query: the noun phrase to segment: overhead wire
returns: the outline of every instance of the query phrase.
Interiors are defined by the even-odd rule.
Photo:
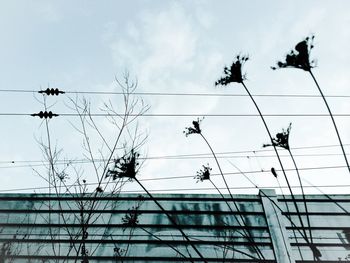
[[[258,158],[272,158],[276,155],[257,155],[256,152],[272,152],[268,149],[262,149],[260,150],[232,151],[220,152],[216,153],[218,158]],[[138,159],[147,160],[158,160],[160,159],[171,160],[201,159],[204,158],[208,159],[212,159],[214,157],[209,153],[195,153],[191,154],[183,154],[173,155],[153,156],[141,157]],[[9,166],[0,166],[0,168],[12,168],[31,167],[30,163],[34,163],[34,167],[44,166],[48,162],[41,160],[8,160],[6,161],[0,161],[0,164],[14,164]],[[78,164],[91,163],[91,160],[87,159],[64,159],[62,160],[55,160],[55,165]],[[323,157],[338,156],[343,154],[335,153],[307,153],[303,154],[294,154],[294,156],[299,157]],[[326,145],[324,146],[318,146],[296,147],[292,149],[313,149],[331,147],[336,147],[340,145]],[[95,162],[102,162],[107,161],[104,159],[95,159]],[[248,153],[248,155],[231,155],[234,154],[239,154]],[[14,165],[18,163],[24,163],[27,165]],[[288,157],[288,155],[281,155],[281,157]],[[346,144],[343,146],[349,146],[350,144]],[[41,163],[36,165],[35,163]],[[254,155],[249,155],[251,153]]]
[[[157,192],[162,192],[185,191],[206,191],[211,190],[216,191],[217,189],[213,187],[203,187],[199,188],[184,188],[162,189],[152,189],[148,190],[152,193]],[[339,184],[337,185],[311,185],[305,186],[305,188],[350,188],[350,185]],[[31,190],[43,190],[48,189],[53,187],[46,187],[42,186],[44,187],[23,188],[9,189],[4,189],[0,190],[0,192],[26,191]],[[230,189],[235,190],[241,190],[258,189],[254,186],[242,186],[240,187],[230,187]],[[120,193],[144,193],[144,191],[140,190],[121,190]],[[277,187],[275,186],[259,186],[259,189],[274,189]],[[218,187],[218,189],[223,190],[227,190],[226,187]],[[97,185],[97,183],[88,183],[85,185]],[[300,186],[296,185],[295,186],[291,186],[291,188],[300,188]],[[58,188],[65,188],[65,186],[58,186]],[[287,186],[282,186],[283,189],[287,188]],[[73,185],[66,185],[69,186],[75,186],[75,184],[71,184]]]
[[[129,116],[148,117],[192,117],[196,116],[215,117],[259,117],[259,114],[183,114],[161,113],[153,113],[145,114],[140,115],[136,114],[132,114]],[[244,97],[249,96],[242,94],[223,94],[201,93],[170,93],[150,92],[146,93],[142,92],[134,93],[135,95],[154,96],[203,96]],[[299,94],[255,94],[254,97],[284,97],[307,98],[319,98],[319,95],[311,95],[307,94],[303,95]],[[329,114],[264,114],[264,117],[329,117]],[[208,187],[206,188],[161,189],[148,190],[151,192],[164,192],[187,191],[200,191],[215,190],[215,188]],[[204,158],[197,156],[190,156],[166,157],[149,157],[144,159],[158,159],[162,158],[173,159],[187,159]],[[117,93],[105,92],[79,92],[69,91],[65,93],[86,94],[124,94],[121,92]],[[342,168],[347,166],[329,166],[327,167],[314,167],[302,168],[298,170],[325,169]],[[23,116],[30,115],[32,114],[16,113],[0,113],[0,116]],[[294,155],[297,156],[325,156],[340,155],[338,154],[321,154],[306,154]],[[322,186],[304,186],[307,187],[350,187],[350,185],[324,185]],[[94,113],[88,115],[95,117],[104,117],[111,116],[111,114],[104,114]],[[81,116],[80,114],[70,113],[64,113],[58,115],[68,117]],[[325,97],[344,98],[350,98],[350,96],[340,95],[330,95]],[[239,158],[243,157],[245,158],[248,156],[221,156],[218,158]],[[333,114],[334,116],[341,117],[349,117],[350,114]],[[160,178],[147,178],[143,181],[152,180],[160,180]],[[238,189],[251,189],[256,187],[241,187]],[[131,192],[144,192],[142,191],[121,191],[126,193]],[[263,156],[254,156],[257,157],[263,157],[267,158],[272,156],[261,155]],[[260,187],[261,189],[270,188],[276,188],[274,187]],[[30,190],[37,190],[42,188],[33,188]],[[0,190],[0,192],[7,191],[12,191],[10,190]],[[6,92],[6,90],[0,90],[0,92]],[[14,92],[22,92],[24,91],[18,90]],[[256,172],[271,172],[270,171],[261,171]],[[182,177],[182,178],[193,177],[193,176]],[[38,92],[36,91],[25,91],[28,92]],[[286,171],[295,169],[285,169]],[[210,158],[209,156],[205,156],[205,158]],[[233,187],[232,189],[237,189],[237,187]],[[118,113],[114,115],[118,117]],[[162,178],[166,180],[170,178]],[[219,188],[223,190],[227,188]],[[299,186],[292,186],[293,188]],[[1,169],[6,167],[0,167]],[[49,187],[45,189],[51,188]]]
[[[248,97],[248,94],[243,94],[235,93],[237,94],[217,93],[204,93],[196,92],[198,93],[191,92],[193,93],[185,92],[176,92],[172,93],[168,92],[160,92],[154,91],[156,92],[133,92],[132,95],[147,96],[194,96],[217,97]],[[251,94],[255,97],[280,97],[303,98],[318,98],[322,96],[316,94]],[[64,93],[69,94],[82,94],[103,95],[123,95],[123,92],[111,91],[64,91]],[[13,89],[0,89],[0,92],[15,93],[38,93],[38,90]],[[350,95],[334,95],[330,94],[325,96],[331,98],[350,98]]]
[[[196,116],[211,117],[259,117],[259,114],[229,114],[187,113],[180,114],[178,113],[145,113],[143,114],[131,114],[128,116],[137,117],[192,117]],[[0,89],[0,92],[29,93],[46,93],[52,95],[56,94],[57,96],[61,93],[82,94],[99,94],[120,95],[124,94],[123,92],[97,91],[61,91],[57,89],[48,89],[46,91],[42,90],[30,90],[16,89],[12,90],[8,89]],[[134,92],[133,95],[152,96],[219,96],[230,97],[234,96],[239,97],[247,97],[249,94],[234,94],[200,93],[179,93],[157,92]],[[38,113],[29,113],[1,112],[0,116],[38,116],[41,118],[49,118],[61,116],[72,117],[82,116],[81,114],[75,113],[54,113],[53,116],[45,115],[41,115]],[[265,117],[323,117],[330,116],[327,114],[315,113],[305,114],[299,113],[287,114],[289,113],[283,114],[280,113],[276,114],[264,114]],[[321,97],[320,95],[304,94],[254,94],[255,97],[295,97],[304,98]],[[117,113],[92,113],[88,116],[97,117],[107,117],[124,115]],[[326,97],[345,98],[350,98],[350,95],[330,95]],[[340,113],[332,115],[340,117],[349,117],[350,113]]]
[[[0,169],[6,169],[25,168],[40,167],[44,167],[50,164],[49,162],[37,161],[35,161],[35,163],[42,162],[38,164],[31,164],[15,165],[15,161],[4,161],[1,163],[6,163],[10,165],[4,166],[0,166]],[[138,159],[143,160],[161,160],[159,159],[166,160],[183,160],[206,159],[213,159],[213,157],[209,156],[205,157],[201,157],[171,158],[150,158],[145,157],[143,158],[141,157]],[[80,159],[82,160],[62,161],[56,162],[55,165],[68,166],[74,164],[90,164],[92,160],[84,159]],[[300,154],[302,155],[294,155],[300,157],[304,156],[309,157],[318,157],[322,156],[326,157],[333,156],[338,156],[343,154],[314,154],[304,155]],[[217,159],[247,158],[247,156],[218,156]],[[96,163],[100,162],[104,162],[107,160],[99,159],[95,159],[94,162]],[[268,156],[256,156],[259,157],[273,158],[276,156],[270,155]],[[343,167],[341,166],[328,166],[331,167]],[[288,158],[288,156],[284,155],[280,156]],[[113,159],[110,163],[114,163]],[[21,162],[28,163],[24,161],[23,161]]]
[[[167,177],[147,178],[142,178],[138,180],[141,181],[148,181],[171,180],[178,179],[195,178],[194,173],[193,175],[171,176]],[[313,167],[308,167],[300,168],[298,169],[302,171],[311,170],[336,169],[345,168],[348,166],[340,165],[339,166],[335,166]],[[53,188],[51,187],[32,187],[28,188],[22,188],[4,189],[0,189],[0,192],[18,191],[35,190],[43,190]],[[242,172],[245,174],[271,173],[270,169],[267,170],[244,171]],[[225,175],[240,175],[243,173],[241,172],[229,172],[225,173],[222,173]],[[68,185],[67,183],[67,185],[60,187],[62,188],[74,186],[76,186],[76,184],[72,184]],[[218,176],[222,174],[217,173],[212,173],[211,176]],[[289,169],[285,169],[286,172],[295,170],[295,168],[291,168]],[[86,185],[99,185],[96,183],[86,183]],[[307,186],[305,187],[311,188],[315,188],[319,186],[312,186]],[[241,189],[238,187],[230,187],[230,189]],[[250,187],[248,189],[252,189],[257,187]],[[343,186],[334,185],[337,187],[343,187]],[[344,185],[344,187],[348,187],[349,185]],[[299,186],[293,186],[294,188],[297,187],[301,187]],[[215,187],[210,189],[215,190]],[[276,169],[276,171],[282,171],[277,169]],[[181,190],[187,190],[185,189],[178,189]],[[321,187],[327,187],[325,186],[320,186]],[[222,188],[225,189],[227,188]],[[242,188],[245,189],[247,188]]]
[[[183,117],[196,116],[219,117],[259,117],[259,114],[179,114],[163,113],[159,114],[153,113],[155,114],[145,114],[141,115],[135,114],[130,116],[159,117]],[[247,94],[226,94],[204,93],[178,93],[156,92],[135,92],[134,95],[157,96],[219,96],[228,97],[247,97]],[[294,97],[307,98],[320,97],[320,95],[302,94],[254,94],[255,97]],[[328,114],[264,114],[265,117],[320,117],[329,116]],[[124,92],[95,91],[64,91],[68,94],[107,94],[122,95]],[[200,155],[205,156],[205,154],[198,154],[198,156],[177,156],[149,157],[145,159],[153,159],[166,158],[170,159],[181,158],[199,158]],[[34,93],[39,92],[36,90],[26,90],[16,89],[12,90],[0,89],[0,92],[27,93]],[[22,113],[0,113],[0,116],[29,116],[32,114]],[[325,169],[340,168],[343,166],[330,166],[328,167],[324,167],[304,168],[307,169]],[[325,97],[344,98],[350,98],[350,95],[328,95]],[[111,116],[110,114],[98,113],[94,113],[90,116],[102,117],[107,116]],[[59,116],[80,116],[78,113],[63,113]],[[350,114],[334,114],[334,116],[345,117],[350,116]],[[220,158],[239,158],[239,156],[223,156]],[[24,167],[33,167],[33,165],[28,165],[24,166],[16,166],[17,168]],[[324,156],[339,155],[337,154],[325,154]],[[316,155],[308,154],[310,155],[299,155],[302,156],[316,156]],[[258,156],[261,157],[271,157],[269,156]],[[10,168],[8,167],[0,167],[0,168]],[[321,156],[319,153],[317,156]]]
[[[134,117],[199,117],[197,116],[206,117],[260,117],[260,114],[226,114],[212,113],[214,114],[206,113],[151,113],[135,114],[131,113],[127,116]],[[273,114],[266,113],[268,114],[264,114],[264,117],[329,117],[329,114],[317,113],[279,113]],[[62,116],[67,117],[79,117],[83,116],[100,117],[111,117],[115,116],[116,117],[125,115],[122,113],[91,113],[87,114],[69,113],[55,113],[58,117]],[[25,113],[1,112],[0,116],[28,116],[33,117],[33,113]],[[350,117],[350,113],[336,113],[332,116],[339,117]]]
[[[255,153],[260,152],[272,152],[274,151],[270,148],[264,148],[260,149],[248,150],[230,151],[218,152],[215,153],[219,155],[222,154],[234,154],[253,153],[255,157]],[[327,148],[333,148],[340,147],[339,144],[326,144],[322,145],[315,145],[303,146],[291,147],[292,150],[316,149]],[[212,154],[208,152],[206,153],[191,153],[187,154],[167,155],[161,156],[159,157],[164,157],[169,158],[174,157],[201,156],[210,155]],[[346,144],[342,144],[345,146],[350,146],[350,143]],[[41,162],[41,160],[37,160],[37,162]],[[156,157],[157,159],[159,156]]]

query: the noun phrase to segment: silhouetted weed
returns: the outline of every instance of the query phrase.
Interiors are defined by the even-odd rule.
[[[311,36],[306,38],[295,46],[295,50],[291,50],[289,54],[286,55],[285,62],[278,61],[276,67],[270,67],[274,70],[275,70],[279,68],[286,68],[288,67],[293,68],[297,68],[302,69],[306,71],[309,71],[316,66],[316,64],[315,60],[310,60],[310,53],[314,46],[313,45],[314,37],[313,35]]]
[[[203,165],[202,167],[204,167],[198,171],[197,172],[196,177],[195,175],[194,179],[197,179],[197,184],[199,181],[203,182],[205,180],[209,180],[210,178],[210,173],[212,169],[212,168],[209,167],[209,164],[205,165],[207,166]]]

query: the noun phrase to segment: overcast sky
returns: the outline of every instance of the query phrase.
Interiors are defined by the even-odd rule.
[[[308,35],[315,34],[315,46],[311,57],[318,60],[314,73],[326,95],[349,95],[350,47],[350,3],[346,1],[149,1],[1,1],[0,6],[0,89],[17,90],[38,90],[50,87],[68,91],[121,91],[114,79],[128,70],[131,76],[138,78],[138,92],[245,94],[241,85],[233,84],[226,87],[215,87],[214,82],[221,76],[224,65],[229,65],[237,54],[248,54],[251,59],[243,66],[247,76],[246,84],[253,94],[298,94],[319,95],[309,74],[301,70],[287,69],[272,71],[270,67],[283,58],[292,47]],[[193,120],[206,114],[257,114],[254,106],[248,97],[158,96],[143,96],[144,101],[151,107],[148,113],[193,114],[197,117],[140,117],[139,128],[149,136],[140,153],[147,157],[174,155],[208,153],[209,149],[199,136],[193,135],[186,138],[182,132]],[[202,123],[203,133],[216,152],[249,152],[232,154],[220,159],[224,172],[233,173],[238,172],[229,162],[233,163],[243,171],[256,171],[279,167],[273,152],[258,152],[269,139],[259,117],[206,117]],[[27,116],[0,116],[1,122],[0,166],[1,190],[44,187],[48,184],[33,171],[33,161],[44,160],[37,141],[45,137],[45,126],[42,120]],[[168,160],[164,159],[146,160],[140,172],[139,179],[189,176],[181,179],[144,181],[148,189],[193,189],[212,187],[208,182],[198,183],[192,178],[203,164],[210,164],[213,173],[219,173],[213,159]],[[336,166],[341,168],[301,170],[302,179],[315,185],[350,185],[350,176],[339,147],[293,149],[299,168],[314,168]],[[290,141],[291,147],[338,145],[338,141],[329,117],[266,117],[273,135],[292,122]],[[321,98],[257,97],[256,101],[264,114],[327,114],[326,108]],[[63,149],[62,158],[83,159],[82,140],[71,124],[77,124],[78,118],[61,116],[50,121],[52,140],[57,147]],[[43,110],[39,94],[0,92],[0,113],[32,113]],[[121,96],[113,95],[89,95],[85,97],[92,101],[92,112],[97,112],[103,101],[111,101],[118,109]],[[48,103],[54,105],[49,109],[56,113],[69,113],[69,98],[65,96],[48,97]],[[270,173],[252,173],[248,176],[259,186],[278,186],[277,182]],[[350,113],[349,98],[327,98],[334,113]],[[350,143],[350,117],[337,117],[336,121],[344,144]],[[232,187],[252,186],[241,174],[226,175]],[[109,139],[113,137],[107,121],[100,118],[98,123]],[[91,167],[79,165],[85,179],[92,183]],[[322,188],[325,192],[348,193],[349,188]],[[288,172],[292,185],[298,185],[295,172]],[[286,168],[294,168],[289,157],[283,159]],[[234,193],[257,193],[253,190],[233,190]],[[131,182],[124,190],[140,189]],[[211,191],[183,190],[189,193],[208,193]],[[212,177],[219,186],[223,186],[219,176]],[[314,189],[308,188],[307,192],[320,193]],[[281,149],[282,156],[288,154]]]

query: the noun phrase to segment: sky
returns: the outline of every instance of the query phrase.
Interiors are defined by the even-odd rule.
[[[223,67],[230,64],[237,54],[250,56],[244,67],[247,79],[245,83],[252,94],[292,94],[319,95],[315,85],[308,73],[298,69],[284,69],[273,71],[269,68],[282,58],[300,41],[314,33],[315,39],[311,57],[317,59],[317,66],[313,71],[325,95],[349,95],[349,75],[350,5],[349,1],[230,1],[226,0],[158,1],[143,0],[123,1],[13,1],[0,2],[0,90],[13,90],[38,91],[50,87],[66,91],[89,92],[121,92],[115,78],[122,79],[126,70],[132,79],[137,79],[137,92],[152,93],[185,93],[246,94],[242,86],[236,83],[225,87],[215,87],[214,83],[222,75]],[[194,120],[208,114],[258,114],[252,102],[247,96],[167,96],[143,95],[138,98],[149,106],[148,114],[189,114],[194,116],[138,117],[138,131],[148,138],[139,151],[142,157],[146,157],[137,177],[153,192],[174,193],[215,193],[210,182],[197,182],[193,178],[202,165],[210,165],[213,174],[220,172],[213,158],[169,159],[152,157],[210,153],[209,148],[199,135],[184,136],[183,131]],[[269,171],[271,167],[279,168],[274,152],[261,152],[263,144],[270,141],[259,117],[207,117],[201,122],[203,134],[216,153],[231,152],[218,159],[233,193],[257,193],[253,186],[235,167],[244,172],[257,186],[278,188],[278,183]],[[350,175],[346,167],[330,117],[266,117],[269,128],[274,135],[292,123],[290,142],[304,185],[331,186],[350,185]],[[45,121],[29,116],[2,116],[1,118],[0,169],[1,183],[0,192],[47,192],[45,179],[44,158],[39,142],[47,142]],[[79,117],[60,116],[49,121],[51,144],[60,150],[59,160],[78,160],[86,157],[82,136],[76,129],[79,124]],[[327,110],[320,97],[255,97],[263,114],[326,114]],[[118,113],[122,106],[121,95],[70,93],[45,99],[53,113],[73,113],[72,100],[86,98],[91,104],[91,112],[98,113],[105,102],[111,103]],[[44,109],[42,96],[36,92],[0,92],[0,113],[34,113]],[[96,181],[91,164],[75,164],[69,167],[67,183],[75,182],[76,172],[90,184]],[[329,97],[328,101],[333,112],[337,114],[349,114],[349,97]],[[344,145],[350,143],[350,119],[346,116],[335,118]],[[108,143],[115,140],[115,128],[103,117],[95,118]],[[307,193],[348,193],[349,187],[304,188]],[[99,157],[101,141],[95,131],[89,134],[95,156]],[[286,151],[280,150],[285,168],[294,169]],[[130,182],[122,189],[126,191],[141,191],[135,182]],[[289,170],[288,175],[292,185],[298,185],[296,173]],[[217,187],[225,187],[220,176],[212,176]],[[282,175],[279,171],[279,182],[285,185]],[[313,146],[335,146],[312,148]],[[175,179],[169,177],[184,177]]]

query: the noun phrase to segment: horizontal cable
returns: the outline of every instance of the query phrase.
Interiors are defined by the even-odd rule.
[[[148,96],[192,96],[215,97],[248,97],[248,94],[238,94],[216,93],[193,93],[177,92],[173,93],[165,92],[132,92],[131,95]],[[320,98],[320,95],[310,94],[252,94],[252,96],[257,97],[282,97],[303,98]],[[126,94],[122,92],[104,91],[64,91],[64,93],[69,94],[81,94],[104,95],[121,95]],[[0,89],[0,92],[11,93],[38,93],[38,90],[32,90],[16,89],[12,90],[8,89]],[[325,97],[334,98],[350,98],[350,95],[325,95]]]
[[[153,192],[163,192],[180,191],[191,190],[195,191],[208,190],[214,190],[217,188],[209,187],[207,188],[194,188],[160,189],[153,189],[148,191]],[[0,192],[13,192],[18,191],[39,190],[45,190],[52,189],[55,187],[41,187],[37,187],[23,188],[1,189]],[[169,177],[153,178],[139,179],[139,181],[148,181],[167,180],[187,178],[194,178],[194,174],[189,176],[181,176]],[[339,188],[350,187],[350,185],[341,184],[339,185],[318,185],[308,186],[306,185],[302,188]],[[241,187],[230,187],[230,189],[240,190],[251,189],[258,189],[254,186],[243,186]],[[243,172],[244,174],[263,173],[272,173],[269,171],[263,171],[259,170],[257,171],[253,171]],[[56,188],[59,189],[68,187],[79,186],[78,184],[71,184],[64,186],[57,186]],[[321,169],[330,169],[345,168],[348,166],[339,166],[335,167],[324,167]],[[124,190],[120,192],[127,193],[143,193],[143,191],[136,191],[138,190],[130,191],[124,191]],[[259,187],[259,189],[273,189],[277,186],[266,186],[264,187]],[[237,175],[242,173],[236,172],[234,173],[224,173],[224,175]],[[301,170],[307,170],[316,169],[318,170],[322,168],[317,167],[315,168],[310,168],[298,169]],[[93,186],[98,185],[98,183],[86,183],[87,186]],[[285,169],[285,171],[293,171],[296,169]],[[301,188],[297,185],[295,186],[291,186],[291,188]],[[211,174],[211,176],[218,176],[222,174]],[[227,188],[219,188],[219,190],[227,190]],[[287,186],[281,186],[281,188],[287,188]],[[108,183],[101,183],[101,185],[105,185]]]
[[[142,114],[128,114],[129,117],[199,117],[197,116],[204,117],[262,117],[258,114],[214,114],[192,113],[187,114],[169,113],[146,113]],[[66,113],[54,113],[58,115],[56,116],[73,117],[87,116],[96,117],[111,117],[124,116],[124,113],[94,113],[88,114]],[[297,114],[299,113],[291,114],[286,113],[284,114],[264,114],[263,117],[329,117],[329,114],[314,113],[304,114]],[[29,116],[33,117],[33,113],[0,113],[0,116]],[[332,115],[335,117],[350,117],[350,113],[333,113]]]
[[[208,158],[212,157],[212,153],[206,152],[208,153],[196,153],[182,154],[150,156],[148,157],[141,157],[139,158],[145,160],[156,159],[164,159],[187,158],[191,159],[193,157],[204,157]],[[256,153],[267,152],[275,152],[270,148],[263,148],[265,149],[251,150],[232,151],[218,152],[214,153],[219,156],[220,155],[237,154],[252,153],[255,155],[248,156],[253,158],[256,157],[265,157],[265,155],[261,156],[256,155]],[[327,148],[338,148],[341,146],[338,144],[329,144],[327,145],[320,145],[308,146],[292,147],[289,149],[294,150],[314,149]],[[3,164],[28,163],[48,163],[47,161],[39,160],[12,160],[10,161],[0,161],[0,164],[5,163]],[[88,159],[67,159],[65,160],[55,160],[55,164],[59,164],[61,163],[65,164],[69,162],[70,163],[77,163],[92,162]],[[95,162],[100,162],[105,161],[108,159],[95,159]],[[343,144],[344,147],[350,146],[350,144]],[[294,156],[304,156],[300,154],[294,154]],[[313,154],[305,155],[306,156],[314,156]],[[329,154],[332,155],[343,155],[341,154]],[[244,157],[248,157],[245,154]]]
[[[227,190],[227,188],[223,187],[213,188],[215,187],[208,187],[206,188],[192,188],[172,189],[154,189],[148,190],[152,193],[157,192],[169,192],[188,191],[203,191],[214,190],[214,191],[218,189],[221,190]],[[326,185],[324,186],[303,186],[303,188],[312,188],[316,187],[321,188],[337,188],[350,187],[350,185]],[[260,188],[252,187],[230,187],[230,189],[242,190],[251,189],[273,189],[277,187],[274,187],[269,186],[267,187],[258,187]],[[143,191],[124,191],[124,190],[120,192],[123,193],[143,193]],[[300,186],[291,186],[291,188],[300,188]],[[286,187],[280,187],[283,188],[288,188]]]
[[[207,156],[203,156],[173,157],[140,157],[139,160],[157,160],[161,159],[166,160],[184,160],[201,159],[205,158],[206,159],[215,159],[211,154]],[[42,163],[40,164],[32,164],[18,165],[0,166],[0,169],[23,168],[42,167],[51,165],[48,161],[42,162],[44,161],[20,161],[23,163]],[[275,158],[276,155],[233,155],[226,156],[215,156],[219,159],[234,158]],[[59,160],[55,161],[54,165],[58,165],[77,164],[89,164],[93,161],[86,159],[82,159],[80,160]],[[340,153],[338,154],[334,153],[332,154],[294,154],[293,157],[321,157],[340,156],[344,155]],[[94,162],[96,163],[108,161],[105,159],[95,159]],[[15,164],[15,161],[2,161],[0,163]],[[280,155],[280,157],[286,158],[290,158],[290,155]],[[114,163],[114,160],[110,160],[110,163]]]
[[[169,180],[175,179],[190,178],[194,178],[194,175],[186,175],[182,176],[163,177],[153,178],[145,178],[138,180],[141,181],[148,181]],[[338,169],[348,167],[343,165],[339,165],[337,166],[329,166],[309,167],[303,167],[298,169],[299,171],[308,170],[315,170],[334,169]],[[235,175],[246,174],[267,173],[271,173],[270,169],[266,170],[262,169],[261,170],[249,171],[238,172],[222,173],[225,175]],[[297,169],[293,168],[287,168],[289,169],[284,169],[284,171],[294,171]],[[212,173],[211,176],[215,176],[222,175],[217,173]],[[38,188],[27,188],[28,190],[35,189],[40,189]],[[277,169],[274,171],[279,172],[283,170]],[[74,183],[73,185],[69,185],[71,186],[75,186]],[[35,165],[31,166],[35,168]],[[87,183],[86,185],[92,185]],[[20,190],[22,189],[18,189],[16,190]],[[1,189],[0,192],[2,191]]]
[[[141,157],[139,158],[145,160],[158,159],[184,159],[188,158],[191,159],[194,157],[212,158],[212,154],[208,152],[209,153],[195,153],[187,154],[167,155],[157,156]],[[225,156],[219,156],[221,155],[236,154],[253,153],[254,155],[247,156],[247,155],[242,156],[242,158],[253,157],[251,158],[258,157],[266,157],[266,155],[256,155],[256,153],[267,152],[274,152],[274,150],[265,148],[264,149],[250,150],[232,151],[220,152],[216,152],[219,158],[236,158],[236,156],[227,157]],[[291,150],[318,149],[323,148],[329,148],[340,147],[340,144],[335,144],[331,145],[321,145],[309,146],[291,147]],[[48,161],[38,160],[11,160],[9,161],[0,161],[0,164],[33,163],[41,163],[41,165],[45,165],[45,163],[49,163]],[[79,163],[88,163],[92,161],[88,159],[67,159],[65,160],[55,160],[55,164]],[[341,154],[294,154],[294,156],[321,156],[326,155],[324,156],[335,155],[343,155]],[[95,159],[95,162],[100,162],[105,161],[108,159]],[[15,167],[11,165],[7,167],[0,167],[1,168],[8,168]],[[343,144],[344,147],[350,146],[350,144]],[[27,166],[14,166],[17,167],[28,167]],[[271,155],[267,157],[275,156],[276,155]]]

